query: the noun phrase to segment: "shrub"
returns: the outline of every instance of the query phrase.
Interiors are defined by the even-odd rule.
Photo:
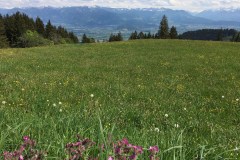
[[[29,30],[21,36],[18,40],[17,47],[24,47],[22,48],[33,47],[39,46],[52,45],[53,43],[53,42],[47,39],[45,39],[35,31],[34,32]]]

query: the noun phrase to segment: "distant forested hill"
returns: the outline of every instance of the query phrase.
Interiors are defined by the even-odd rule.
[[[184,39],[197,40],[211,40],[215,41],[230,40],[234,37],[233,36],[237,34],[237,30],[231,29],[200,29],[202,30],[190,31],[186,32],[180,35],[180,39]]]

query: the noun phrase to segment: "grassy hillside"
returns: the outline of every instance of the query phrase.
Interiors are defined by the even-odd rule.
[[[158,156],[164,159],[192,159],[196,158],[215,159],[231,158],[240,159],[240,76],[239,72],[240,66],[239,43],[232,43],[192,41],[151,40],[147,41],[135,41],[115,43],[80,45],[65,45],[48,47],[24,49],[8,49],[0,50],[0,152],[15,150],[21,142],[22,136],[29,135],[38,142],[38,149],[48,151],[48,159],[65,159],[64,147],[66,143],[75,141],[76,133],[89,138],[101,144],[110,132],[116,141],[125,137],[131,142],[147,148],[153,145],[158,145],[161,151]],[[102,123],[103,131],[100,127],[99,118]]]

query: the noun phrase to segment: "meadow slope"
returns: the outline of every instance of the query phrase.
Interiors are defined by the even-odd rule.
[[[214,159],[222,159],[227,158],[240,159],[240,72],[240,60],[239,43],[170,40],[141,40],[124,42],[82,45],[65,45],[24,49],[0,49],[0,153],[6,150],[15,150],[21,142],[22,136],[28,135],[37,141],[39,149],[48,151],[48,159],[65,159],[64,147],[66,143],[75,141],[76,133],[89,138],[101,144],[110,132],[115,141],[126,137],[131,142],[142,146],[146,148],[152,145],[158,145],[161,151],[158,156],[164,159],[193,159],[197,158]],[[103,130],[100,130],[99,118],[102,123]],[[140,159],[146,159],[143,155]]]

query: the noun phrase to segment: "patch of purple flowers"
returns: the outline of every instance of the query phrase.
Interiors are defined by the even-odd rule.
[[[19,148],[19,149],[12,152],[5,151],[2,156],[4,157],[4,160],[39,160],[43,159],[46,154],[45,152],[41,152],[35,149],[36,143],[35,141],[30,139],[30,137],[26,136],[24,136],[23,139],[23,143]]]
[[[109,155],[104,145],[100,145],[97,149],[99,154],[101,152],[108,156],[108,160],[137,160],[139,156],[143,154],[144,151],[142,146],[134,145],[129,143],[128,139],[125,138],[115,143],[111,142],[112,147],[111,151],[112,155]],[[4,160],[40,160],[44,159],[45,156],[46,158],[46,152],[41,152],[35,149],[36,143],[35,141],[30,139],[30,137],[24,135],[23,139],[23,143],[19,148],[19,149],[12,152],[5,151],[1,156],[5,157],[4,158]],[[100,158],[98,153],[97,156],[98,157],[94,157],[94,155],[88,155],[93,147],[96,143],[86,138],[82,138],[78,135],[77,141],[75,142],[66,144],[65,149],[65,150],[67,154],[67,158],[64,160],[82,160],[87,158],[87,160],[99,160]],[[149,152],[149,159],[152,160],[159,160],[159,158],[157,158],[157,154],[159,150],[158,146],[152,146],[148,149],[144,149]]]

